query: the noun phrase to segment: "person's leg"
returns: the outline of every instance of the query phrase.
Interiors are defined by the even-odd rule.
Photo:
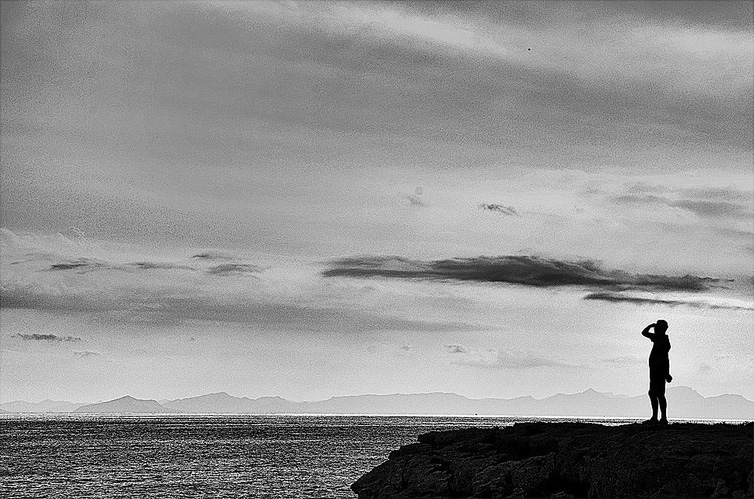
[[[656,392],[661,412],[661,423],[667,423],[667,401],[665,395],[665,380],[663,379],[658,385]]]
[[[658,405],[659,401],[657,396],[653,393],[655,392],[650,391],[649,394],[652,410],[652,417],[651,419],[655,421],[658,419]]]
[[[646,424],[653,424],[658,422],[657,418],[658,414],[658,404],[659,402],[652,382],[650,382],[650,388],[648,392],[648,395],[650,399],[652,410],[652,417],[642,423]]]
[[[667,423],[667,403],[666,398],[664,394],[660,394],[657,398],[661,412],[661,420],[659,421]],[[656,415],[656,410],[655,413]]]
[[[649,395],[649,401],[652,405],[652,418],[643,422],[648,424],[657,423],[657,412],[658,406],[660,402],[658,398],[658,394],[662,392],[657,382],[657,376],[653,376],[652,370],[649,373],[649,392],[646,393]]]

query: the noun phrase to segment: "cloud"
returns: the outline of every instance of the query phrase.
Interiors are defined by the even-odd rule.
[[[692,212],[701,217],[727,217],[748,218],[754,215],[746,206],[740,204],[723,201],[691,200],[681,200],[672,202],[668,205],[674,207],[679,207]]]
[[[223,276],[241,275],[260,272],[265,269],[256,265],[234,261],[238,259],[231,255],[219,252],[206,252],[191,256],[194,264],[182,263],[178,261],[160,261],[146,260],[117,264],[102,258],[80,257],[57,263],[49,264],[48,271],[73,271],[79,274],[101,270],[137,271],[166,270],[204,271],[210,275]],[[205,263],[217,261],[227,262],[207,267]],[[32,257],[18,263],[34,262],[33,254]],[[47,256],[54,257],[54,253]]]
[[[389,131],[449,139],[460,136],[481,142],[503,142],[512,134],[526,135],[547,128],[554,142],[570,134],[634,138],[649,123],[657,126],[659,133],[698,140],[718,131],[701,119],[689,119],[696,109],[683,105],[687,99],[711,119],[723,122],[723,112],[730,108],[732,122],[747,116],[751,104],[738,96],[749,92],[748,33],[661,22],[608,12],[586,4],[552,8],[526,8],[492,4],[482,13],[452,2],[445,12],[408,5],[353,3],[305,3],[289,9],[260,2],[217,3],[168,9],[150,5],[107,7],[73,25],[69,36],[42,36],[27,28],[23,45],[29,52],[7,62],[11,71],[25,62],[38,71],[60,42],[80,49],[64,58],[75,69],[86,69],[88,61],[123,55],[104,44],[96,35],[105,30],[121,46],[148,53],[156,65],[145,73],[136,69],[128,85],[176,83],[178,89],[199,94],[213,89],[212,99],[176,100],[169,104],[200,112],[237,105],[233,119],[251,116],[322,127],[334,126],[346,130]],[[22,27],[35,26],[41,16],[18,15],[14,21]],[[178,76],[158,63],[170,63],[187,71]],[[240,87],[227,92],[219,80],[235,80]],[[152,113],[173,111],[157,99]],[[239,47],[252,46],[256,49],[238,60]],[[72,71],[64,76],[77,82],[84,71]],[[600,125],[617,121],[625,117],[626,127]],[[59,8],[74,18],[77,7]],[[703,128],[701,134],[683,133],[687,128]],[[102,49],[81,52],[83,43]],[[242,98],[258,91],[265,99]],[[695,36],[715,43],[694,43]],[[242,78],[255,68],[255,78]],[[99,82],[110,74],[95,74]],[[574,126],[573,116],[584,118]]]
[[[459,344],[445,344],[444,351],[451,356],[451,362],[459,365],[489,369],[527,369],[541,367],[574,367],[574,365],[555,358],[544,357],[528,351],[508,349],[499,350],[495,349],[481,350],[475,350]]]
[[[252,325],[267,329],[323,333],[352,334],[380,331],[478,331],[480,326],[458,322],[436,321],[407,318],[353,308],[339,304],[318,303],[314,297],[292,301],[286,298],[260,294],[255,290],[241,288],[237,290],[219,290],[212,288],[185,288],[176,286],[131,288],[126,286],[114,286],[104,289],[77,289],[11,282],[4,282],[0,295],[0,306],[5,309],[20,309],[50,311],[66,314],[90,313],[92,319],[110,323],[128,323],[144,325],[179,325],[191,322],[210,322]]]
[[[732,187],[691,187],[677,190],[684,198],[699,199],[703,199],[720,200],[732,202],[741,202],[746,201],[751,202],[753,193],[750,191],[745,191]]]
[[[616,196],[611,199],[614,203],[625,205],[662,205],[673,208],[679,208],[692,213],[703,218],[720,218],[724,217],[741,218],[750,218],[753,214],[751,209],[745,204],[737,202],[701,199],[673,199],[662,196],[647,194],[627,194]]]
[[[53,264],[47,270],[54,271],[74,271],[79,274],[99,270],[176,270],[199,271],[203,268],[174,262],[166,262],[146,261],[130,262],[123,265],[119,265],[100,260],[96,260],[85,258],[81,258],[77,260]],[[208,267],[205,271],[210,275],[223,276],[242,275],[264,271],[261,267],[251,264],[233,262],[220,264]],[[192,257],[210,261],[219,260],[231,260],[231,257],[216,257],[195,256]]]
[[[411,206],[420,207],[425,207],[427,206],[425,202],[417,195],[407,195],[406,198],[409,202]]]
[[[463,345],[457,344],[449,344],[444,346],[445,351],[448,353],[452,354],[463,353],[467,353],[469,350],[465,347]]]
[[[73,354],[79,357],[84,358],[102,355],[98,352],[94,351],[73,351]]]
[[[44,311],[60,315],[72,315],[99,324],[133,324],[160,328],[194,323],[241,324],[257,329],[346,335],[380,331],[457,331],[480,330],[479,325],[421,317],[405,311],[383,309],[353,290],[353,286],[324,281],[317,270],[301,262],[267,256],[263,258],[264,266],[253,264],[235,256],[213,252],[198,253],[184,261],[138,252],[139,258],[135,258],[132,246],[125,252],[117,245],[101,258],[54,253],[41,257],[37,254],[26,263],[12,265],[15,256],[27,254],[28,245],[21,242],[2,250],[3,279],[0,288],[0,306],[4,310]],[[49,271],[50,262],[66,263],[55,271]],[[19,239],[13,232],[5,230],[4,239]],[[80,272],[90,268],[115,270],[92,272]],[[253,280],[233,276],[255,276]]]
[[[639,305],[657,305],[678,306],[686,306],[696,308],[743,310],[754,310],[754,304],[743,302],[739,300],[730,300],[718,299],[714,300],[674,299],[656,297],[634,296],[613,292],[598,292],[591,293],[583,297],[584,300],[597,300],[617,303],[621,302]]]
[[[233,260],[234,258],[233,256],[227,253],[219,251],[203,251],[205,252],[198,253],[192,256],[193,259],[202,260],[211,260],[209,261],[218,260]]]
[[[128,263],[127,265],[143,270],[168,270],[172,269],[191,270],[196,270],[196,268],[189,265],[187,265],[169,262],[142,261]]]
[[[692,169],[697,163],[683,161],[698,150],[726,152],[733,141],[750,156],[750,78],[728,78],[730,73],[747,72],[750,53],[739,54],[738,34],[700,32],[720,44],[693,46],[695,26],[682,27],[605,16],[603,7],[570,4],[567,8],[488,6],[485,14],[452,3],[448,12],[418,10],[416,5],[308,2],[291,9],[249,2],[214,5],[187,4],[168,9],[158,3],[103,3],[93,10],[73,2],[51,2],[18,9],[4,19],[3,48],[4,100],[4,162],[12,166],[3,170],[3,221],[12,227],[46,230],[76,223],[93,234],[121,239],[185,242],[187,233],[200,248],[244,243],[262,251],[313,251],[339,238],[350,239],[347,252],[375,248],[375,236],[390,237],[384,219],[365,227],[366,209],[359,209],[338,195],[339,181],[329,197],[310,195],[318,186],[302,184],[324,172],[352,185],[350,174],[384,164],[394,171],[425,169],[432,177],[413,176],[408,186],[443,173],[490,164],[484,174],[504,173],[506,164],[530,164],[537,168],[556,168],[566,163],[587,169],[608,164],[656,169],[657,162],[636,160],[647,153],[662,156],[662,169]],[[282,185],[296,185],[295,196],[278,187],[288,178],[299,179],[279,163],[311,168],[312,176]],[[703,52],[713,53],[710,64],[723,64],[724,72],[708,71]],[[143,90],[170,88],[175,99],[161,99],[160,94]],[[524,211],[518,200],[485,196],[478,200],[502,199]],[[337,243],[318,254],[337,255]],[[702,83],[678,73],[703,74]],[[65,160],[56,160],[63,143],[68,150]],[[29,200],[45,200],[29,211]],[[528,12],[508,20],[516,9]],[[670,41],[657,38],[672,31]],[[55,19],[69,20],[64,29]],[[710,74],[722,84],[709,84]],[[430,206],[440,206],[434,194]],[[489,251],[514,252],[507,247]]]
[[[462,258],[428,261],[413,260],[395,256],[367,256],[341,259],[330,262],[330,268],[323,272],[324,277],[351,277],[368,278],[377,277],[509,283],[537,287],[582,286],[601,288],[698,291],[706,290],[715,279],[688,275],[684,276],[674,276],[638,274],[603,268],[599,263],[587,260],[579,261],[569,261],[528,256],[514,256]]]
[[[54,271],[74,270],[78,273],[83,273],[91,271],[112,268],[114,268],[105,262],[87,258],[81,258],[77,260],[59,263],[50,265],[49,270]]]
[[[497,204],[493,204],[483,203],[479,207],[484,210],[497,212],[505,215],[514,216],[519,216],[519,215],[515,208],[511,206],[505,206]]]
[[[221,276],[244,275],[251,273],[257,273],[263,270],[258,266],[250,264],[234,263],[227,263],[225,264],[221,264],[211,267],[207,271],[208,274]]]
[[[13,337],[20,338],[26,341],[37,341],[60,342],[80,342],[83,340],[79,337],[67,336],[60,336],[53,334],[41,334],[37,333],[29,334],[18,333],[10,336]]]
[[[606,200],[621,207],[633,206],[654,209],[665,207],[681,210],[700,218],[709,220],[715,224],[719,224],[726,219],[733,223],[751,219],[754,214],[754,192],[735,187],[720,185],[673,186],[663,185],[654,185],[644,182],[623,185],[624,192],[608,196]]]

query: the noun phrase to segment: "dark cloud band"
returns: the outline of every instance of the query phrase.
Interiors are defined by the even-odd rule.
[[[214,266],[207,270],[207,273],[213,275],[225,276],[232,275],[242,275],[250,273],[256,273],[261,272],[261,268],[255,265],[250,264],[228,263]]]
[[[205,269],[196,266],[173,262],[138,261],[121,265],[85,258],[81,258],[74,261],[67,261],[53,264],[48,267],[48,271],[73,271],[77,273],[84,273],[92,271],[105,270],[131,271],[136,270],[150,271],[155,270],[169,270],[204,271],[210,275],[223,276],[231,276],[262,272],[264,269],[256,265],[245,263],[230,262],[217,264]],[[192,256],[193,259],[202,261],[231,260],[231,258],[208,253]]]
[[[399,257],[367,256],[336,260],[330,263],[330,268],[323,272],[324,277],[355,277],[366,278],[379,277],[509,283],[537,287],[585,286],[609,289],[629,289],[695,291],[706,290],[715,279],[693,276],[675,276],[636,274],[605,268],[595,261],[569,261],[528,256],[509,256],[462,258],[428,261],[411,260]]]
[[[22,339],[26,341],[38,341],[61,342],[79,342],[83,340],[79,337],[67,336],[60,336],[53,334],[41,334],[37,333],[29,334],[18,333],[11,336]]]
[[[63,262],[50,265],[49,270],[52,271],[60,271],[73,270],[80,273],[96,270],[111,268],[113,267],[104,262],[87,258],[81,258],[74,261]]]
[[[742,305],[712,303],[704,301],[694,301],[670,299],[640,297],[623,295],[619,293],[605,292],[590,293],[582,298],[586,300],[594,300],[629,303],[639,305],[656,305],[679,306],[687,306],[695,308],[721,309],[740,310],[754,310],[754,307]]]
[[[497,212],[505,215],[512,216],[519,216],[519,215],[515,208],[511,206],[505,206],[498,204],[483,203],[478,207],[483,210]]]

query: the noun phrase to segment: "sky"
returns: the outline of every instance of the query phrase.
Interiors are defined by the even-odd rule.
[[[554,395],[587,389],[636,396],[647,391],[650,343],[639,332],[659,318],[669,322],[672,383],[694,388],[706,397],[732,392],[754,400],[754,170],[753,133],[754,33],[751,2],[15,2],[1,2],[0,106],[0,401],[49,399],[88,402],[121,397],[169,399],[223,391],[239,397],[281,396],[298,402],[352,394],[452,392],[474,398]]]

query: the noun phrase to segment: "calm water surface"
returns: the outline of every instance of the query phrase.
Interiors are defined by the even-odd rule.
[[[417,436],[428,431],[464,427],[506,426],[522,420],[513,418],[399,416],[258,416],[105,416],[83,415],[37,416],[6,416],[0,417],[0,497],[34,498],[39,497],[127,497],[132,498],[172,497],[337,498],[355,498],[349,486],[363,474],[386,460],[390,451],[416,440]]]

